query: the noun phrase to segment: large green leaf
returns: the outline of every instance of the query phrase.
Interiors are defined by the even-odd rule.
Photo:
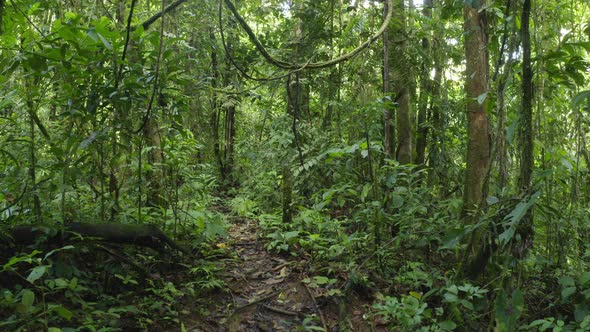
[[[505,291],[500,291],[495,306],[496,319],[497,327],[496,331],[516,331],[518,328],[518,320],[524,308],[524,298],[522,292],[518,289],[512,292],[511,296],[508,296]]]
[[[516,231],[517,226],[527,213],[529,209],[533,206],[536,200],[540,196],[540,192],[535,192],[530,198],[529,200],[520,202],[516,206],[504,219],[503,225],[505,230],[499,236],[499,240],[501,244],[507,244],[513,237]]]
[[[33,284],[35,281],[39,279],[46,273],[49,266],[47,265],[42,265],[34,268],[33,268],[29,274],[26,279],[29,282]]]

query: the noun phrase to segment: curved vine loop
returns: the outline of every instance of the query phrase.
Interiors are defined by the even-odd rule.
[[[386,0],[388,5],[388,9],[386,17],[379,30],[366,41],[350,52],[333,59],[327,61],[317,62],[313,63],[309,62],[302,64],[293,63],[280,60],[273,57],[260,42],[252,30],[239,13],[231,1],[232,0],[223,0],[228,8],[232,13],[249,38],[256,48],[270,64],[280,68],[288,70],[315,69],[325,68],[348,60],[355,56],[372,43],[379,38],[388,27],[393,15],[393,0]]]

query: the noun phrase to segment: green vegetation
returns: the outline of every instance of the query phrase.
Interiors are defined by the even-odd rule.
[[[422,0],[355,1],[351,0],[71,1],[0,0],[0,330],[17,331],[590,331],[590,154],[587,143],[590,120],[590,2],[583,0]]]

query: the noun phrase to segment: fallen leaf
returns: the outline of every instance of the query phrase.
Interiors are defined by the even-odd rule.
[[[272,285],[280,283],[284,281],[284,278],[279,278],[275,279],[267,279],[262,282],[268,285]]]
[[[279,275],[282,277],[286,277],[287,275],[288,269],[287,271],[287,266],[283,267],[280,271]]]

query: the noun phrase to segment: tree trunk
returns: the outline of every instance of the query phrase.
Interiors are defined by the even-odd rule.
[[[189,252],[173,241],[155,226],[148,224],[128,224],[106,223],[89,224],[81,223],[73,223],[65,225],[64,236],[62,239],[59,231],[51,226],[43,225],[27,225],[15,227],[4,232],[10,236],[7,242],[16,245],[28,245],[36,243],[45,236],[44,242],[51,243],[57,243],[61,242],[72,243],[94,240],[111,243],[135,245],[138,246],[149,247],[158,251],[163,251],[166,245],[175,250],[188,254]]]
[[[521,162],[519,184],[520,189],[524,193],[528,193],[531,187],[531,182],[533,167],[533,121],[532,112],[533,90],[531,58],[531,47],[529,26],[530,24],[530,18],[531,0],[524,0],[521,23],[521,33],[523,52],[522,101],[522,110],[520,123],[521,125]]]
[[[491,156],[490,141],[490,130],[486,108],[486,94],[488,90],[487,22],[485,10],[486,1],[482,0],[478,7],[468,4],[464,4],[464,28],[465,32],[466,76],[465,88],[467,101],[467,113],[468,133],[467,156],[466,161],[467,165],[464,186],[464,194],[463,217],[469,223],[477,222],[480,211],[486,207],[487,184],[489,173]],[[485,238],[486,228],[480,227],[473,232],[466,253],[466,260],[462,271],[468,278],[476,278],[483,272],[491,254],[491,249]]]
[[[484,11],[480,12],[481,8],[485,8],[485,0],[476,9],[468,4],[464,4],[466,71],[466,80],[465,87],[467,102],[468,139],[467,150],[467,166],[464,187],[464,210],[465,214],[485,207],[487,191],[487,183],[490,164],[490,128],[486,111],[488,86],[487,20]]]
[[[534,148],[533,135],[533,114],[532,110],[533,94],[533,75],[531,61],[531,46],[529,26],[530,26],[530,20],[531,0],[524,0],[522,13],[521,26],[521,33],[523,56],[522,97],[522,107],[520,120],[521,128],[520,133],[521,159],[519,183],[522,198],[529,196],[532,190],[532,176],[534,164],[534,159],[533,152]],[[521,222],[523,226],[519,228],[520,240],[513,253],[521,259],[532,245],[534,232],[533,227],[533,208],[531,207]]]
[[[413,153],[412,134],[412,129],[410,95],[411,74],[410,65],[406,53],[406,46],[407,42],[405,9],[403,0],[395,0],[394,16],[391,24],[391,33],[387,35],[390,39],[388,43],[390,48],[388,54],[389,58],[388,60],[391,91],[395,97],[394,99],[397,107],[396,125],[397,135],[397,144],[396,159],[402,164],[408,164],[412,162]]]

